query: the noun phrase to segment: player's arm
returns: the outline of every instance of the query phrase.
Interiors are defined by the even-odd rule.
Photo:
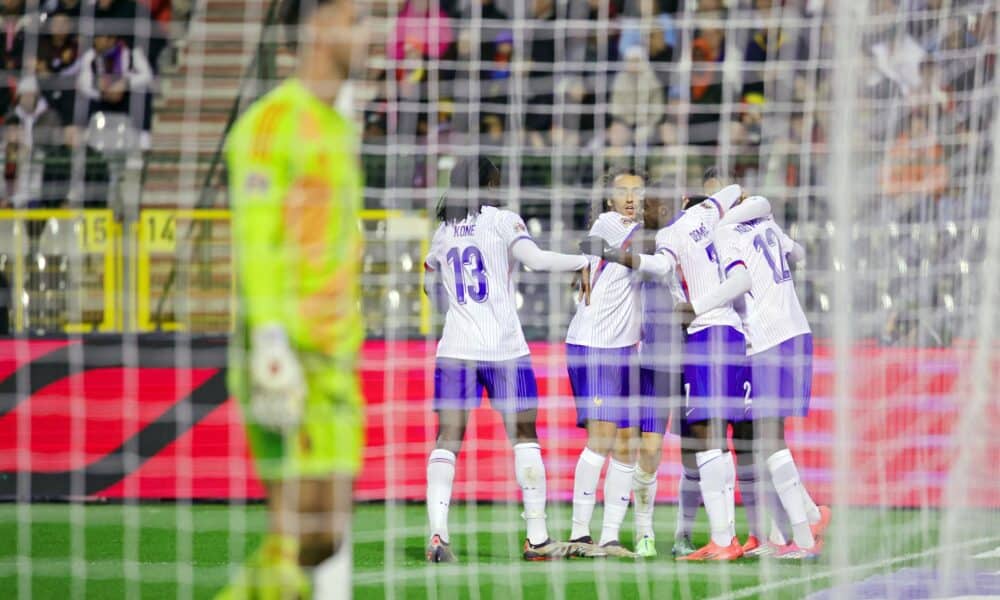
[[[580,243],[581,251],[585,254],[597,256],[606,261],[619,264],[643,274],[659,278],[666,278],[673,272],[677,265],[676,254],[666,246],[657,241],[657,251],[653,254],[634,253],[629,249],[624,249],[611,246],[604,238],[596,235],[590,235]]]
[[[571,271],[579,271],[589,266],[589,259],[582,254],[567,254],[543,250],[530,238],[523,237],[514,241],[510,249],[512,257],[530,269],[536,271],[554,271],[558,272]]]
[[[734,302],[743,296],[746,292],[750,291],[752,282],[749,273],[744,264],[740,261],[727,268],[727,279],[714,290],[692,301],[692,306],[696,315],[700,315],[713,309]]]
[[[232,146],[228,155],[235,259],[244,315],[250,332],[250,368],[251,380],[250,409],[253,420],[263,427],[278,430],[286,430],[296,427],[301,421],[304,409],[305,384],[301,366],[288,338],[286,306],[284,302],[286,261],[283,206],[297,186],[288,176],[288,158],[279,147],[266,148],[266,140],[252,139],[250,143]]]
[[[803,262],[806,256],[806,252],[803,246],[791,238],[782,231],[782,249],[785,250],[788,262],[794,264]]]
[[[238,148],[229,152],[229,165],[233,236],[240,287],[246,319],[251,330],[266,326],[281,325],[286,321],[283,293],[285,262],[283,204],[290,190],[285,163],[288,159],[279,152],[270,152],[264,157],[255,150]]]
[[[692,300],[692,307],[696,315],[700,315],[715,308],[729,304],[739,299],[751,289],[752,282],[745,263],[739,253],[738,240],[738,233],[728,228],[721,228],[716,231],[714,243],[717,250],[720,251],[726,279],[716,288],[711,292],[700,297]]]
[[[431,249],[424,261],[424,271],[423,288],[425,293],[428,297],[432,306],[439,312],[444,313],[448,310],[448,299],[446,290],[440,275],[441,264],[437,257],[436,249],[438,236],[436,234],[431,245]]]
[[[759,218],[771,216],[772,212],[772,208],[768,199],[762,196],[750,196],[737,205],[732,207],[725,215],[718,225],[720,226],[744,222]]]
[[[590,261],[585,255],[574,255],[541,250],[528,233],[523,221],[519,215],[510,211],[504,211],[499,226],[499,233],[507,244],[512,258],[533,270],[558,272],[575,271],[580,273],[579,282],[581,298],[588,306],[590,302]]]

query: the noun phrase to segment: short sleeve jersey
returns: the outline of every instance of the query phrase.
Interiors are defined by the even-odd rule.
[[[566,339],[566,343],[601,348],[617,348],[635,345],[639,342],[642,312],[640,286],[637,276],[627,267],[590,256],[591,282],[591,296],[589,305],[580,300],[569,326]],[[614,247],[628,248],[636,231],[640,228],[640,224],[615,212],[606,212],[601,214],[590,229],[590,235],[601,237]]]
[[[671,255],[679,267],[679,276],[684,295],[689,302],[712,292],[721,285],[723,275],[717,250],[713,243],[713,232],[720,219],[720,210],[715,202],[706,201],[679,214],[672,223],[659,231],[656,237],[657,252]],[[714,326],[729,326],[742,331],[741,319],[730,304],[700,314],[693,320],[688,329],[689,334]]]
[[[764,351],[798,335],[810,333],[810,328],[797,296],[786,256],[794,248],[794,243],[770,216],[740,223],[722,225],[716,230],[715,243],[720,255],[721,263],[726,273],[738,265],[744,265],[748,270],[751,280],[751,288],[745,299],[744,323],[748,340],[748,354],[754,354]]]
[[[425,269],[440,278],[448,298],[448,304],[443,331],[437,350],[437,357],[482,361],[503,361],[527,355],[529,351],[517,313],[513,275],[517,265],[510,253],[512,246],[522,240],[531,239],[523,220],[514,212],[487,206],[482,208],[479,214],[462,220],[442,223],[435,232],[425,263]]]

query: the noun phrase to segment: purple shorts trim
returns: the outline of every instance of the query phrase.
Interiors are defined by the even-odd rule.
[[[637,426],[639,422],[639,410],[632,410],[629,400],[633,374],[637,375],[637,346],[618,348],[596,348],[572,344],[566,344],[568,373],[577,411],[577,425],[584,428],[589,420],[613,422],[620,428]]]
[[[496,362],[488,361],[470,361],[446,358],[438,358],[435,365],[433,410],[452,409],[470,410],[480,406],[484,388],[487,393],[492,407],[502,413],[514,413],[538,408],[538,390],[530,358],[526,355],[513,360]]]
[[[678,405],[681,400],[682,389],[680,384],[682,377],[679,372],[669,372],[645,367],[641,367],[639,380],[640,386],[640,432],[665,434],[671,411],[671,407]]]
[[[693,422],[715,419],[741,421],[750,419],[748,398],[749,380],[745,350],[745,338],[738,330],[727,326],[713,326],[689,335],[686,340],[684,374],[687,391],[686,403],[682,414],[683,418]]]
[[[811,334],[804,334],[785,341],[774,347],[750,357],[751,381],[751,409],[754,418],[767,418],[801,416],[807,416],[809,412],[812,378],[813,339]]]

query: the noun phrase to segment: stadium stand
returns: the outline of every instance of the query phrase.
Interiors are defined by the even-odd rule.
[[[502,0],[467,2],[412,1],[372,3],[386,43],[375,47],[368,67],[376,84],[365,88],[364,138],[368,209],[386,211],[422,211],[435,203],[452,148],[476,141],[504,165],[512,197],[536,232],[581,230],[587,223],[593,177],[608,162],[639,160],[670,199],[697,188],[703,169],[716,164],[770,199],[815,260],[827,260],[833,228],[823,163],[827,150],[831,26],[820,3],[804,3],[797,19],[776,20],[780,3],[764,0],[719,6],[703,1],[694,12],[671,0],[649,2],[654,25],[640,28],[640,2],[562,3],[540,0],[523,6]],[[953,19],[933,19],[935,5],[916,3],[903,20],[885,21],[867,45],[864,121],[872,130],[870,169],[857,175],[870,183],[871,197],[859,199],[859,219],[876,217],[886,227],[860,228],[853,235],[861,249],[888,247],[887,253],[858,252],[857,275],[871,281],[859,303],[869,310],[863,336],[895,344],[947,345],[962,325],[964,300],[977,283],[967,276],[981,258],[983,237],[977,221],[985,212],[987,194],[980,183],[992,148],[987,135],[994,110],[977,99],[995,77],[995,55],[975,51],[996,29],[996,9],[983,2],[967,1],[955,3]],[[155,103],[129,103],[136,129],[152,131],[152,151],[143,156],[140,206],[146,208],[224,207],[226,201],[218,153],[221,137],[235,111],[262,92],[281,72],[278,27],[261,27],[273,5],[267,1],[210,0],[178,11],[177,37],[184,37],[164,62],[171,68],[157,75]],[[421,306],[417,269],[421,252],[416,240],[384,243],[393,233],[383,220],[372,219],[366,269],[375,282],[365,298],[380,309],[370,322],[374,336],[387,334],[381,324],[394,317],[408,336],[419,328],[404,317]],[[89,6],[62,0],[48,3],[49,18],[40,30],[36,81],[54,113],[70,124],[73,89],[64,83],[88,58],[66,22]],[[549,312],[568,319],[569,295],[552,291],[546,278],[528,273],[521,287],[528,335],[541,336],[553,325]],[[7,4],[5,59],[9,113],[6,140],[16,141],[14,103],[29,19],[17,1]],[[162,2],[137,11],[135,3],[102,0],[94,13],[100,18],[145,21],[149,37],[139,44],[156,58],[171,18]],[[129,140],[120,137],[102,142],[119,153],[90,150],[86,180],[99,183],[104,172],[118,191],[126,183]],[[212,308],[196,330],[225,329],[225,279],[209,284]],[[807,310],[814,314],[830,310],[830,284],[812,277],[801,284]],[[227,224],[215,222],[203,244],[208,262],[226,262]],[[41,168],[17,184],[17,150],[8,142],[6,207],[16,205],[14,191],[32,178],[39,187]],[[150,290],[170,289],[172,259],[152,257]],[[45,177],[57,194],[44,206],[59,206],[71,169],[49,168]],[[510,23],[530,16],[527,30],[516,35]],[[411,268],[389,276],[391,259]],[[933,286],[920,283],[926,275],[938,275]],[[826,319],[813,319],[822,334]],[[102,205],[88,193],[89,207]]]

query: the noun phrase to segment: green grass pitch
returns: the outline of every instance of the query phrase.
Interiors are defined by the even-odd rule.
[[[681,598],[738,597],[799,598],[833,584],[830,557],[806,565],[747,560],[731,564],[675,564],[669,553],[676,508],[661,505],[656,512],[659,558],[639,562],[610,559],[531,563],[521,562],[522,525],[517,504],[455,504],[451,511],[451,539],[461,561],[453,565],[428,565],[423,560],[426,514],[421,504],[360,504],[354,522],[355,598],[570,598]],[[238,562],[255,546],[267,519],[262,505],[245,506],[149,504],[135,505],[0,504],[0,595],[4,598],[208,598],[227,581],[230,561]],[[834,512],[833,553],[838,542],[846,545],[850,567],[841,573],[852,580],[916,565],[933,565],[940,553],[936,551],[938,513],[926,511],[845,509]],[[570,506],[556,503],[548,509],[552,535],[567,535]],[[707,540],[704,511],[700,511],[694,542]],[[623,542],[631,544],[631,517],[623,532]],[[738,531],[746,531],[739,513]],[[593,523],[601,522],[599,509]]]

